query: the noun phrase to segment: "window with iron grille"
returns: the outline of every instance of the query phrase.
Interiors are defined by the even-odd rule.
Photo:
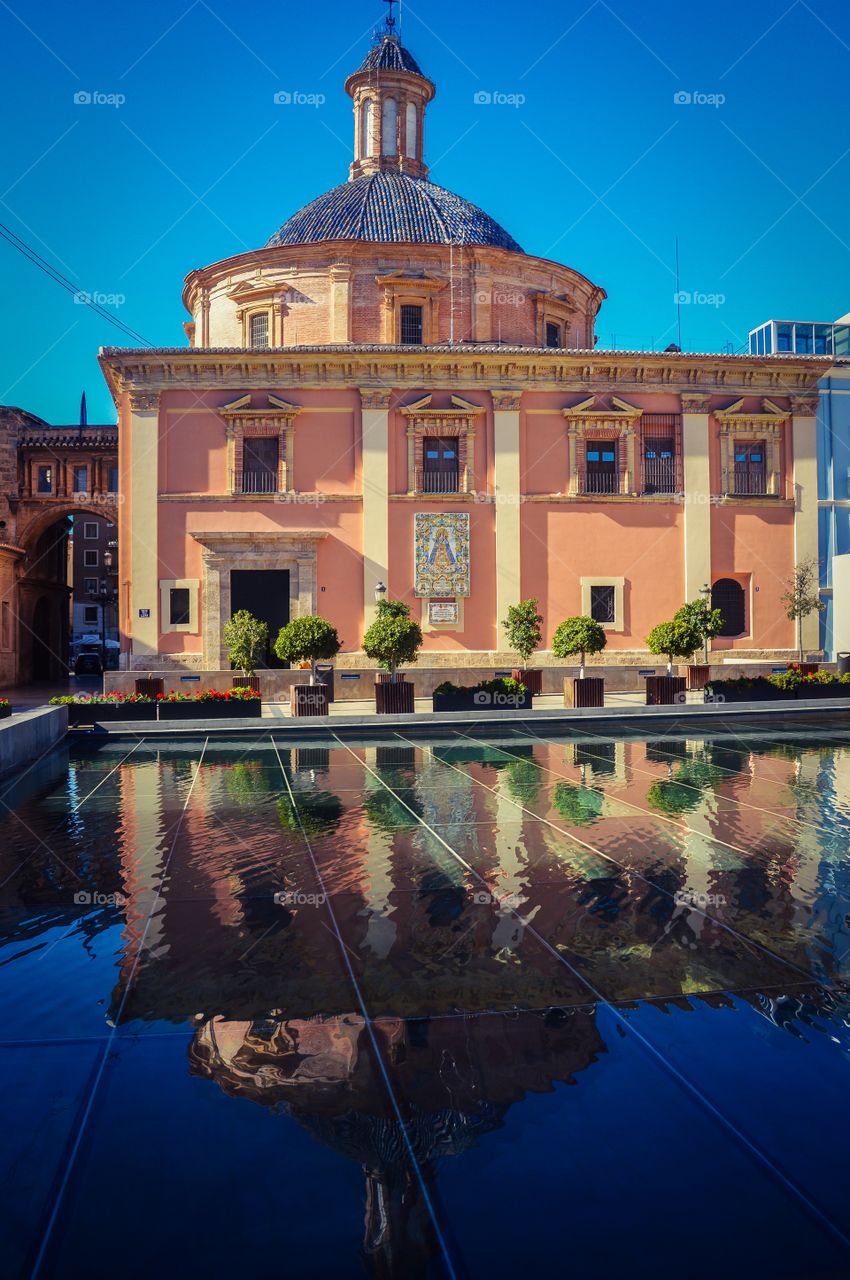
[[[619,478],[617,462],[617,441],[596,441],[589,439],[586,444],[585,461],[586,459],[584,490],[588,493],[617,493],[619,489]]]
[[[644,480],[643,489],[644,493],[672,493],[676,492],[675,459],[675,443],[673,437],[645,437],[643,443]]]
[[[751,442],[736,441],[734,453],[734,491],[735,495],[754,496],[767,494],[767,487],[765,441]]]
[[[720,610],[723,626],[718,634],[723,637],[735,637],[746,633],[746,610],[745,605],[746,597],[743,587],[735,580],[724,578],[713,583],[711,601],[712,607]]]
[[[250,346],[254,348],[267,348],[269,344],[268,323],[268,313],[264,312],[255,314],[250,317]]]
[[[242,493],[273,493],[277,491],[279,454],[279,441],[277,437],[244,438],[243,459]]]
[[[190,621],[190,592],[188,588],[171,588],[169,598],[170,625],[188,625]]]
[[[84,579],[84,590],[86,594],[96,594],[98,590],[98,582],[97,578],[88,577]]]
[[[591,617],[596,621],[602,624],[613,624],[615,620],[615,586],[595,586],[591,585],[590,592],[590,607]]]
[[[86,549],[83,554],[84,558],[84,567],[99,567],[99,554],[97,550],[92,550]]]
[[[427,493],[453,493],[459,490],[458,440],[453,437],[425,437],[423,441],[423,490]]]
[[[546,327],[546,346],[550,348],[561,348],[561,329],[560,325],[554,322],[547,322]]]
[[[423,338],[423,309],[421,305],[403,304],[400,308],[400,343],[406,345],[421,345]]]

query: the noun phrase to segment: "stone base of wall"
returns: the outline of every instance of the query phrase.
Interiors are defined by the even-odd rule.
[[[65,707],[43,707],[18,713],[0,722],[0,776],[14,772],[42,756],[66,736],[68,725],[68,713]]]
[[[404,679],[414,682],[416,698],[430,697],[435,687],[447,680],[459,685],[470,685],[499,673],[510,675],[515,666],[515,655],[508,655],[504,663],[491,661],[480,665],[436,665],[428,654],[428,661],[403,669]],[[666,663],[641,656],[641,660],[630,664],[614,663],[587,665],[587,676],[604,676],[607,692],[643,692],[645,687],[643,672],[661,675],[666,674]],[[223,690],[239,684],[239,672],[192,670],[147,666],[143,674],[163,678],[164,690],[175,689],[190,692],[202,689]],[[342,661],[352,655],[339,655],[335,662],[335,701],[373,700],[377,667],[362,663],[355,664]],[[289,702],[291,685],[309,681],[309,673],[299,670],[269,670],[258,672],[263,700]],[[767,661],[747,660],[711,664],[713,678],[766,675],[789,659],[771,656]],[[578,675],[578,667],[555,663],[550,657],[550,662],[536,661],[530,665],[542,672],[542,694],[562,694],[564,677]],[[110,691],[132,692],[140,671],[107,671],[104,676],[104,687]]]

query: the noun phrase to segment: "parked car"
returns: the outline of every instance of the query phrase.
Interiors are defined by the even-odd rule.
[[[103,674],[103,663],[99,653],[83,652],[78,655],[74,664],[74,672],[75,676],[99,676]]]

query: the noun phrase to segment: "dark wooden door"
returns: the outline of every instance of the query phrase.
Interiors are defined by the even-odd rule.
[[[267,623],[269,630],[269,651],[260,665],[275,668],[288,667],[282,662],[273,653],[273,645],[280,629],[290,621],[289,570],[233,570],[230,575],[231,589],[231,614],[245,608],[258,619]]]

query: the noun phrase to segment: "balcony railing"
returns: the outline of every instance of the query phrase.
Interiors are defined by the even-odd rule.
[[[277,491],[277,477],[276,472],[268,470],[250,471],[243,472],[242,481],[242,493],[261,494],[273,493]]]
[[[644,459],[643,466],[643,494],[674,494],[678,491],[676,483],[676,468],[674,459]]]
[[[782,488],[782,480],[781,473],[777,471],[761,471],[738,467],[723,473],[722,493],[727,496],[776,498],[781,496]]]
[[[589,470],[578,476],[578,492],[582,494],[618,494],[620,490],[620,477],[617,473],[595,472]]]
[[[429,494],[451,494],[459,492],[459,472],[430,472],[426,470],[423,474],[422,492]]]

